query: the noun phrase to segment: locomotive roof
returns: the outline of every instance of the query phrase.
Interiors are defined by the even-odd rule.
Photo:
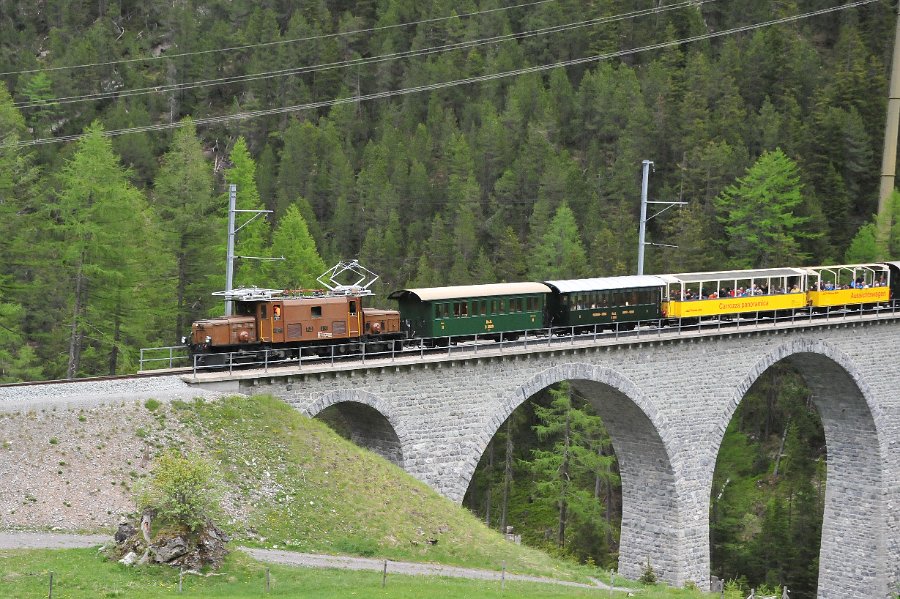
[[[656,287],[661,287],[665,285],[665,280],[657,276],[647,275],[640,275],[636,276],[626,276],[580,279],[549,281],[545,281],[546,285],[561,293],[583,292]]]
[[[547,293],[551,290],[543,283],[528,282],[508,283],[425,288],[396,290],[387,297],[391,299],[400,299],[411,296],[415,296],[422,301],[443,300],[476,297],[504,296],[521,294],[542,293]]]
[[[772,268],[768,269],[723,271],[717,272],[687,273],[663,275],[659,275],[659,277],[669,283],[687,283],[713,281],[746,280],[751,279],[761,279],[800,276],[806,275],[805,269],[795,268]]]

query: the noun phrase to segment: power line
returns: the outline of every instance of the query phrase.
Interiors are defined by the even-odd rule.
[[[235,120],[244,120],[264,116],[296,112],[352,103],[406,95],[534,73],[599,61],[696,42],[754,30],[769,26],[787,23],[870,4],[880,0],[858,0],[846,4],[744,26],[636,48],[542,65],[535,66],[498,73],[381,92],[285,107],[245,112],[197,119],[193,121],[196,126],[215,124]],[[104,136],[112,136],[170,129],[185,126],[180,122],[107,131],[103,132]],[[18,142],[16,147],[23,147],[78,140],[85,134],[75,134],[56,138],[47,138]]]
[[[719,0],[686,0],[679,3],[661,7],[634,11],[606,17],[601,17],[527,31],[453,43],[443,45],[376,56],[266,72],[198,81],[190,83],[182,83],[80,95],[31,102],[25,101],[13,103],[20,109],[35,108],[112,98],[118,98],[186,90],[190,89],[311,73],[354,66],[366,65],[462,49],[562,32],[595,25],[605,24],[678,9],[697,6]]]
[[[537,0],[532,2],[502,7],[443,17],[437,17],[415,21],[367,28],[345,32],[330,33],[286,40],[280,40],[216,49],[162,55],[158,56],[146,56],[112,61],[14,71],[0,72],[0,76],[56,71],[72,69],[80,69],[137,62],[149,62],[159,60],[167,60],[183,57],[242,50],[301,42],[375,32],[449,20],[466,18],[479,15],[528,7],[549,3],[557,0]]]

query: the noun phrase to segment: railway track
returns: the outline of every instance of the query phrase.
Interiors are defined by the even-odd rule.
[[[640,324],[635,329],[564,334],[554,331],[552,335],[540,334],[511,341],[468,340],[441,347],[408,346],[401,351],[323,356],[304,355],[299,362],[297,358],[261,361],[239,362],[213,367],[188,366],[145,370],[132,374],[10,383],[0,384],[0,389],[20,387],[129,380],[184,375],[196,376],[203,373],[230,374],[232,370],[243,371],[262,368],[275,370],[280,368],[327,367],[342,365],[376,363],[381,359],[392,362],[396,359],[414,359],[418,357],[445,355],[449,358],[477,355],[481,351],[496,349],[500,351],[534,347],[555,348],[575,341],[625,342],[671,334],[686,336],[714,333],[734,333],[772,328],[782,326],[872,320],[900,317],[900,305],[871,310],[810,314],[785,320],[781,323],[768,319],[740,319],[704,322],[687,325],[658,327],[650,322]]]

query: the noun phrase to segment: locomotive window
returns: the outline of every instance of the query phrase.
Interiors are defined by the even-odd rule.
[[[266,319],[267,317],[267,308],[266,304],[261,304],[260,309],[260,318],[262,319]]]
[[[311,316],[314,318],[321,317],[322,315],[322,307],[320,306],[315,306],[311,307]]]
[[[356,301],[350,301],[349,304],[349,314],[352,316],[356,315],[357,311],[356,306]]]

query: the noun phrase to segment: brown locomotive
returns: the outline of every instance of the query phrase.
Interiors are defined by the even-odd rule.
[[[234,305],[234,315],[201,320],[193,323],[189,345],[192,354],[197,355],[198,363],[210,365],[229,362],[254,361],[265,356],[268,361],[296,357],[301,347],[315,347],[315,352],[326,355],[334,351],[330,346],[336,346],[337,353],[358,352],[358,344],[377,344],[376,350],[389,347],[388,343],[402,339],[399,311],[362,307],[363,297],[371,295],[367,287],[331,285],[327,291],[297,292],[252,288],[216,293]]]

